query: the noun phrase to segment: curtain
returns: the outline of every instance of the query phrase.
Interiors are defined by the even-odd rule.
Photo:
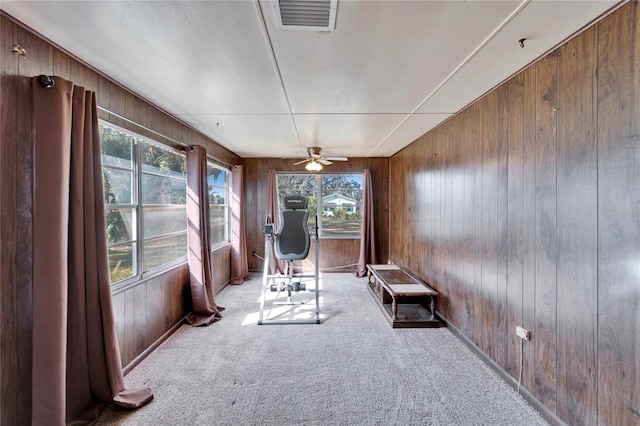
[[[243,185],[243,167],[237,165],[232,168],[232,188],[231,211],[231,228],[232,232],[231,241],[232,246],[231,255],[231,284],[240,284],[249,279],[247,254],[245,224],[244,198]]]
[[[373,198],[372,177],[369,169],[365,169],[363,179],[362,223],[361,228],[360,254],[357,269],[355,274],[358,278],[365,276],[367,271],[366,264],[376,264],[377,262],[375,247],[375,234],[374,217]]]
[[[275,169],[270,169],[268,172],[267,187],[267,208],[266,213],[271,219],[274,224],[274,231],[277,230],[280,221],[279,212],[279,203],[277,185],[277,174]],[[274,242],[272,239],[271,244],[271,248],[272,258],[268,260],[271,267],[269,273],[275,273],[277,272],[282,274],[286,272],[286,261],[280,261],[275,258]]]
[[[205,147],[192,145],[186,151],[187,169],[187,209],[188,231],[188,263],[190,274],[190,287],[194,312],[186,318],[194,326],[205,326],[221,319],[221,312],[225,309],[216,305],[213,288],[210,251],[209,202],[206,154]]]
[[[89,423],[96,420],[103,403],[112,403],[129,408],[136,408],[150,401],[154,396],[148,388],[129,390],[125,388],[112,304],[108,265],[101,158],[95,94],[59,77],[52,78],[56,85],[50,88],[40,87],[35,76],[32,80],[34,100],[34,130],[35,134],[33,176],[33,288],[32,425],[56,425]]]

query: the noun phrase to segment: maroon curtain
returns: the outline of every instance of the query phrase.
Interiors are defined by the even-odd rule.
[[[113,403],[130,408],[138,407],[150,401],[154,396],[148,388],[129,390],[125,389],[112,305],[108,266],[101,157],[95,94],[59,77],[52,77],[56,85],[45,89],[33,77],[35,142],[34,146],[33,253],[33,306],[32,425],[56,425],[89,423],[96,420],[102,403]]]
[[[249,278],[246,242],[244,201],[243,182],[243,167],[237,165],[232,168],[232,188],[231,211],[231,242],[232,246],[231,255],[231,284],[241,284]]]
[[[188,232],[188,262],[190,274],[190,283],[193,313],[186,318],[194,326],[203,326],[219,320],[224,309],[216,305],[213,288],[210,253],[209,204],[206,152],[203,146],[191,145],[187,150],[186,156],[187,164],[187,185],[188,189],[187,204]]]
[[[275,169],[270,169],[268,172],[267,187],[267,206],[266,213],[271,219],[274,224],[274,231],[277,230],[280,221],[279,212],[279,203],[277,185],[277,174]],[[277,260],[275,256],[274,242],[272,239],[271,248],[272,257],[269,261],[270,269],[269,273],[275,273],[277,272],[282,274],[286,272],[286,261]]]
[[[373,196],[372,180],[370,170],[365,168],[363,179],[363,197],[361,210],[362,216],[360,252],[357,270],[355,274],[358,278],[366,275],[366,264],[376,264],[377,262],[375,247],[375,232],[374,219]]]

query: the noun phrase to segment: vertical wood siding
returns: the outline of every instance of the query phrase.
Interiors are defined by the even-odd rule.
[[[640,424],[640,143],[640,13],[637,1],[629,3],[515,76],[436,129],[422,137],[390,159],[390,225],[400,232],[390,233],[390,258],[432,284],[441,294],[439,312],[517,383],[520,371],[520,341],[515,334],[516,324],[531,330],[532,340],[524,342],[522,386],[549,412],[571,425]],[[411,193],[420,199],[416,204],[407,197],[409,187],[430,189]]]

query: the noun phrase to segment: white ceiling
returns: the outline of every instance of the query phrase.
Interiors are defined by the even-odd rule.
[[[277,29],[271,0],[200,1],[0,1],[1,9],[116,81],[242,157],[303,157],[308,146],[322,146],[323,154],[354,157],[391,156],[613,7],[618,0],[600,1],[372,1],[338,0],[335,32],[325,32]],[[517,41],[525,37],[524,48]]]

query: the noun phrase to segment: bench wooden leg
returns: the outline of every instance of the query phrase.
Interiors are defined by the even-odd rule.
[[[396,298],[394,297],[392,297],[392,317],[394,320],[397,319],[397,305]]]
[[[430,297],[430,306],[431,316],[431,320],[434,320],[435,318],[435,297],[431,296]]]

